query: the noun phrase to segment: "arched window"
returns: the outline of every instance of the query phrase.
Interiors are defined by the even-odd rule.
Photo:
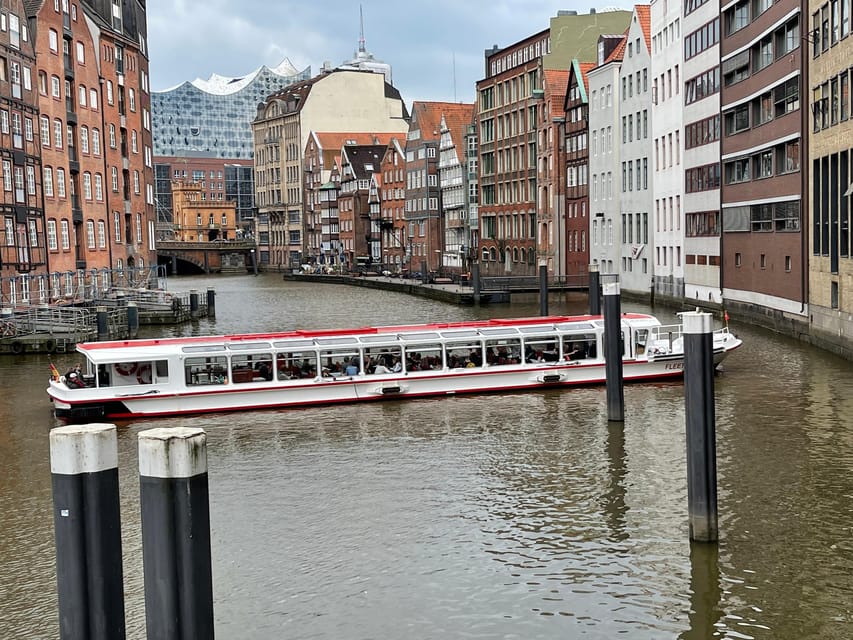
[[[482,259],[485,263],[486,262],[490,260],[490,255],[489,248],[485,247],[483,247],[482,252]]]

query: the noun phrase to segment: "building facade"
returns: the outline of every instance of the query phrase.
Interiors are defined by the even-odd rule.
[[[566,152],[566,137],[567,123],[565,103],[570,72],[563,69],[550,69],[542,71],[542,105],[537,105],[536,117],[541,126],[536,127],[537,183],[537,261],[539,265],[546,265],[549,275],[559,277],[566,274]]]
[[[0,77],[0,160],[2,164],[3,189],[0,195],[0,209],[3,219],[0,241],[0,292],[4,308],[43,300],[50,285],[47,279],[49,251],[59,252],[59,226],[54,218],[51,224],[50,247],[46,246],[47,239],[42,197],[42,172],[40,150],[42,134],[38,112],[38,95],[35,33],[30,33],[23,3],[15,0],[4,7],[4,28],[0,33],[0,46],[3,51],[3,73]],[[70,251],[70,228],[68,242]]]
[[[442,107],[440,121],[439,160],[438,164],[441,211],[441,225],[444,229],[444,240],[440,248],[443,252],[441,256],[440,269],[456,273],[467,272],[471,256],[470,209],[470,189],[466,152],[466,135],[468,128],[473,123],[474,105],[470,104],[449,104]]]
[[[654,220],[651,214],[654,205],[652,173],[654,169],[652,151],[653,120],[652,101],[650,10],[649,5],[636,5],[626,37],[626,45],[619,78],[620,90],[619,108],[620,112],[621,158],[621,216],[618,235],[621,252],[618,265],[622,289],[645,294],[650,291],[655,263],[651,255],[653,248],[662,253],[662,264],[677,260],[677,256],[664,256],[661,247],[653,247],[654,235]],[[668,148],[674,153],[675,144]]]
[[[621,220],[621,194],[619,169],[621,165],[620,84],[620,69],[627,41],[627,34],[620,36],[602,36],[598,43],[598,65],[588,72],[590,97],[589,128],[591,141],[590,160],[590,170],[592,186],[590,200],[590,264],[596,265],[601,273],[616,273],[621,247],[617,240],[614,244],[614,231]]]
[[[849,354],[851,349],[853,298],[851,286],[853,247],[850,234],[853,151],[853,122],[850,99],[850,61],[853,54],[853,38],[851,34],[851,0],[824,2],[813,0],[808,5],[812,37],[804,45],[809,47],[809,77],[804,84],[811,92],[808,144],[810,163],[808,200],[803,202],[808,208],[808,218],[812,236],[809,248],[809,316],[812,334],[818,343]]]
[[[405,146],[395,136],[385,149],[381,165],[382,181],[380,196],[383,261],[384,269],[399,273],[410,269],[411,251],[408,236],[408,227],[405,216],[406,198],[406,161]]]
[[[589,100],[587,75],[595,63],[580,63],[574,59],[568,75],[567,91],[564,98],[563,117],[564,140],[560,141],[564,149],[564,154],[557,153],[553,167],[548,167],[549,173],[555,169],[560,175],[556,181],[558,199],[565,199],[564,207],[565,211],[564,232],[559,234],[557,246],[565,248],[560,252],[565,256],[564,273],[573,276],[587,274],[590,257],[588,241],[589,224]],[[559,135],[560,127],[555,131],[545,124],[542,128],[550,136]],[[565,174],[565,192],[561,174]]]
[[[174,202],[174,240],[184,242],[210,243],[237,239],[238,228],[235,203],[219,200],[209,200],[202,197],[206,192],[206,188],[201,183],[190,180],[174,180],[172,187]]]
[[[719,78],[722,117],[721,172],[714,166],[700,167],[688,174],[688,186],[692,192],[713,186],[721,179],[721,199],[723,218],[721,249],[723,299],[749,307],[755,306],[781,314],[807,316],[806,235],[802,222],[802,193],[808,193],[807,182],[800,160],[804,131],[804,112],[801,108],[804,73],[801,39],[802,12],[799,0],[783,0],[774,3],[740,0],[723,7],[720,42],[721,64],[719,75],[688,79],[686,100],[708,91]]]
[[[677,299],[684,297],[684,241],[683,204],[684,182],[683,164],[684,156],[682,134],[684,108],[682,98],[682,3],[654,0],[650,4],[651,98],[651,122],[654,151],[652,176],[653,208],[650,215],[653,237],[645,249],[649,252],[646,256],[653,264],[653,285],[655,294]]]
[[[684,298],[722,304],[720,248],[721,218],[719,180],[704,184],[700,190],[696,181],[689,184],[684,180],[683,185]],[[706,172],[706,168],[719,163],[721,132],[720,92],[697,91],[692,93],[685,96],[683,102],[683,159],[684,177],[695,177]],[[688,79],[701,78],[716,80],[719,76],[721,20],[718,0],[692,1],[685,3],[682,28],[683,40],[683,77]],[[655,32],[656,45],[666,47],[668,25],[662,25],[662,29]]]

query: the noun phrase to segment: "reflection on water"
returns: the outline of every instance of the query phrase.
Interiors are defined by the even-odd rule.
[[[136,449],[137,433],[153,426],[199,425],[208,431],[216,632],[222,638],[497,638],[751,638],[773,640],[853,637],[850,602],[853,549],[849,530],[853,508],[853,429],[848,423],[853,395],[851,364],[793,342],[743,327],[734,327],[747,340],[717,379],[718,463],[721,543],[717,546],[688,543],[683,393],[680,383],[626,386],[626,424],[607,423],[603,388],[479,396],[190,418],[124,425],[118,433],[129,639],[144,637]],[[43,390],[48,358],[0,358],[0,510],[5,528],[0,544],[0,638],[57,636],[56,601],[47,435],[53,423]],[[217,288],[217,318],[167,331],[174,334],[274,330],[537,314],[538,300],[502,307],[460,308],[386,292],[285,282],[274,276],[175,280],[172,288]],[[553,298],[549,306],[554,313],[585,311],[584,300]],[[59,369],[70,364],[74,356],[57,357]]]

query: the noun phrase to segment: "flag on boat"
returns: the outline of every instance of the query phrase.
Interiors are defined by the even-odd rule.
[[[55,381],[58,381],[60,377],[60,373],[59,371],[51,361],[50,365],[51,375],[51,379]]]

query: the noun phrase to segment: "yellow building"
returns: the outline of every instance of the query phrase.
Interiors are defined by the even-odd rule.
[[[200,182],[182,181],[172,181],[172,186],[175,240],[186,242],[215,242],[237,239],[236,203],[227,201],[212,201],[204,199],[205,193]]]

